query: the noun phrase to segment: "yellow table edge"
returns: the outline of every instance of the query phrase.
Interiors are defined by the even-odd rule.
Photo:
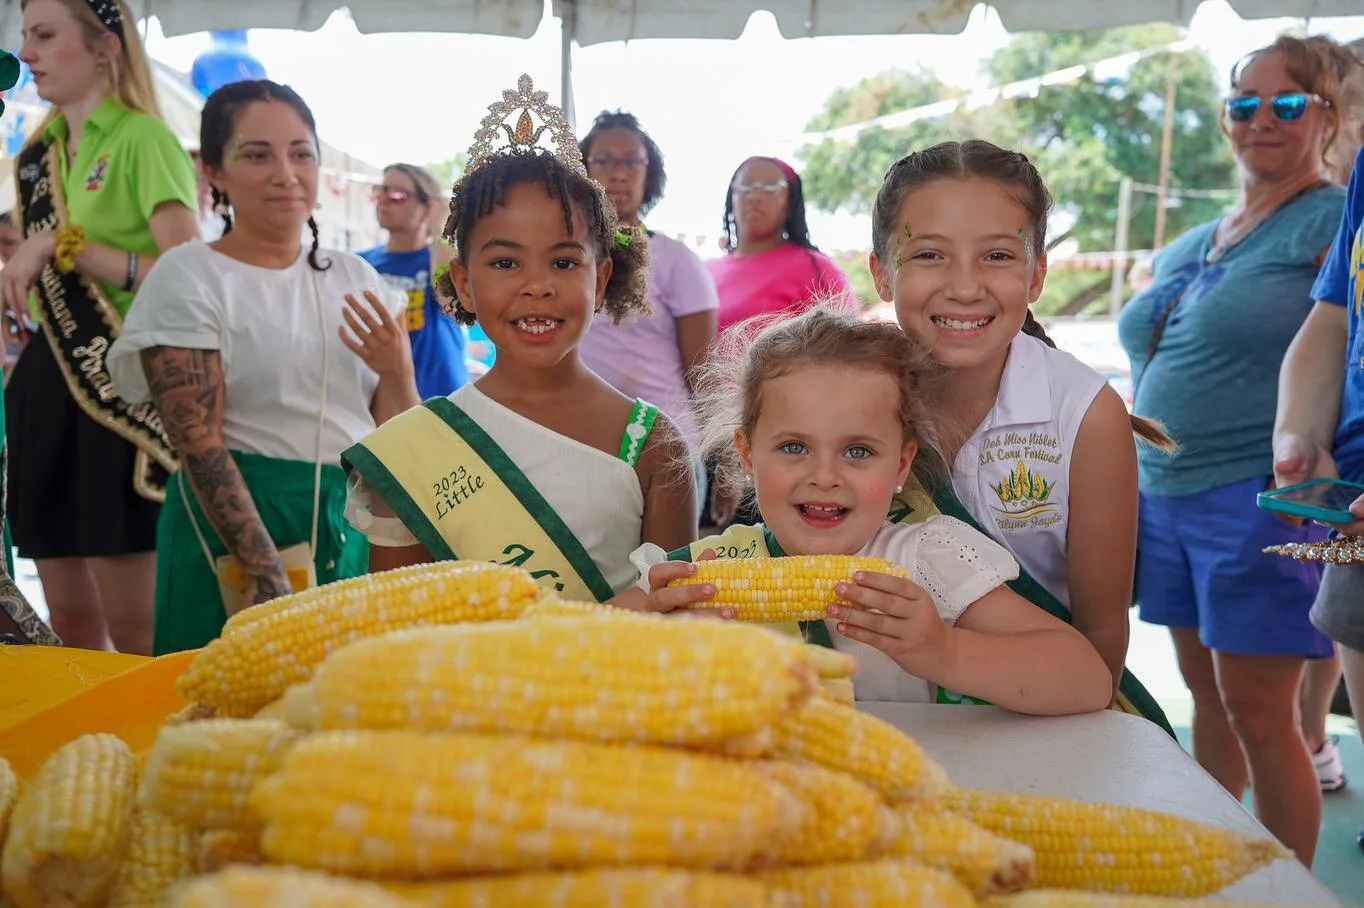
[[[198,651],[192,650],[154,658],[50,647],[0,646],[0,685],[11,708],[0,707],[0,755],[8,761],[21,781],[32,774],[55,749],[86,733],[108,732],[122,738],[136,754],[147,751],[165,719],[188,704],[174,693],[174,683]],[[23,708],[23,685],[27,685],[35,701],[49,701],[35,710]],[[42,683],[46,689],[40,693],[34,688]]]

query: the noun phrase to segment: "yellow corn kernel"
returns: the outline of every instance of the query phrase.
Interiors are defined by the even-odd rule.
[[[961,789],[942,798],[939,804],[994,833],[1032,847],[1036,860],[1036,886],[1192,898],[1214,893],[1276,859],[1293,857],[1284,846],[1269,838],[1254,837],[1164,813],[1131,807],[1033,795]]]
[[[765,629],[728,622],[691,620],[607,621],[590,617],[559,617],[417,629],[360,641],[333,654],[317,670],[311,682],[286,694],[286,716],[299,727],[331,730],[352,728],[503,732],[578,739],[702,747],[755,755],[772,745],[772,724],[813,696],[818,682],[803,652]]]
[[[1218,899],[1187,899],[1152,896],[1122,895],[1057,889],[1034,889],[1023,892],[991,898],[981,903],[984,908],[1251,908],[1252,903],[1231,902]],[[1275,908],[1271,903],[1253,903],[1254,908]],[[1291,908],[1286,903],[1278,908]]]
[[[257,719],[273,719],[285,721],[284,696],[267,704],[253,714],[252,718]]]
[[[543,598],[527,606],[521,613],[521,617],[527,619],[549,617],[578,616],[594,616],[606,618],[628,616],[636,613],[609,605],[599,603],[560,599],[552,595],[547,595]]]
[[[204,830],[198,838],[195,859],[195,869],[197,873],[203,874],[216,872],[230,865],[255,865],[265,863],[260,850],[258,832],[220,829]]]
[[[840,863],[770,871],[756,876],[772,893],[772,901],[787,908],[824,908],[828,906],[863,906],[869,908],[972,908],[976,905],[975,897],[949,874],[905,859],[883,859],[873,861]]]
[[[928,866],[946,870],[978,897],[997,893],[1018,891],[1029,885],[1033,877],[1035,860],[1031,847],[995,835],[962,817],[951,813],[911,806],[899,809],[899,833],[885,848],[885,856],[908,858]]]
[[[855,705],[855,693],[853,681],[849,678],[825,678],[820,680],[820,694],[834,702],[850,707]]]
[[[825,697],[814,697],[798,710],[784,716],[777,729],[777,742],[774,755],[783,759],[808,762],[851,775],[875,789],[892,802],[912,801],[933,798],[952,789],[945,771],[922,751],[918,744],[906,734],[883,720]]]
[[[84,734],[53,752],[39,769],[14,808],[0,872],[0,886],[19,908],[91,908],[102,904],[112,884],[127,844],[136,783],[134,755],[123,741],[110,734]]]
[[[136,806],[133,811],[128,848],[119,867],[105,908],[142,908],[160,903],[173,883],[194,873],[196,836],[190,828],[148,808]]]
[[[332,652],[353,641],[404,628],[513,618],[539,596],[539,587],[529,573],[519,568],[482,562],[458,561],[411,566],[323,585],[250,609],[269,608],[268,614],[228,628],[197,655],[177,681],[176,693],[187,700],[200,701],[215,708],[220,716],[246,718],[285,693],[290,686],[308,681],[314,669]]]
[[[883,825],[883,805],[877,793],[851,776],[814,765],[775,761],[762,761],[751,764],[768,777],[782,785],[807,807],[802,821],[788,828],[768,853],[759,857],[763,867],[778,867],[858,861],[872,857],[884,840],[893,840],[895,830],[886,830]]]
[[[373,883],[334,877],[290,867],[232,867],[215,874],[199,877],[178,887],[167,903],[168,908],[291,908],[412,908],[416,904]]]
[[[566,872],[546,872],[470,878],[445,882],[391,886],[386,887],[425,908],[585,908],[589,906],[620,906],[624,908],[765,908],[769,896],[760,882],[738,875],[660,867],[632,867],[628,868],[598,868]]]
[[[17,800],[19,791],[17,777],[8,761],[0,756],[0,850],[2,850],[8,832],[10,816]]]
[[[196,828],[249,830],[259,828],[260,820],[247,804],[252,786],[280,766],[284,756],[301,734],[278,719],[212,719],[188,724],[162,727],[150,752],[144,776],[142,802],[171,818]]]
[[[811,662],[820,678],[833,680],[850,679],[854,676],[857,666],[856,660],[851,656],[830,647],[816,644],[804,643],[802,645],[807,657]]]
[[[696,563],[696,573],[671,582],[669,586],[712,584],[716,595],[696,607],[733,609],[738,621],[777,623],[828,618],[829,604],[849,604],[834,592],[839,584],[851,581],[859,570],[907,577],[905,569],[899,565],[877,558],[841,555],[820,555],[748,559],[709,560]]]
[[[261,849],[269,860],[353,875],[424,880],[456,873],[485,873],[601,865],[656,864],[706,869],[746,866],[800,818],[804,808],[794,796],[748,765],[703,753],[639,745],[616,745],[484,734],[354,731],[317,733],[300,741],[287,756],[283,769],[256,787],[251,804],[266,820]]]
[[[180,710],[166,717],[163,724],[168,725],[176,725],[216,718],[216,709],[206,704],[198,702],[191,702]]]

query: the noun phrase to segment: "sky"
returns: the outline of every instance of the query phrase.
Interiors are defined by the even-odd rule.
[[[985,87],[978,66],[1009,39],[996,14],[978,6],[962,35],[783,39],[770,13],[755,13],[738,40],[643,40],[576,48],[572,57],[577,121],[584,129],[599,110],[620,108],[634,112],[664,152],[669,178],[665,199],[649,216],[650,228],[691,236],[703,255],[715,254],[728,178],[739,162],[750,154],[792,155],[806,124],[833,90],[885,70],[922,68],[964,91]],[[323,140],[376,166],[400,160],[422,163],[444,160],[467,148],[487,107],[524,72],[557,103],[561,97],[559,20],[547,16],[532,39],[430,34],[360,35],[346,14],[338,12],[317,33],[254,29],[249,46],[272,79],[294,86],[314,110]],[[1191,41],[1208,52],[1218,72],[1227,73],[1235,61],[1301,19],[1242,20],[1221,0],[1201,4],[1187,34]],[[870,235],[865,217],[811,213],[812,239],[826,250],[865,248]],[[165,64],[186,72],[210,43],[205,33],[166,39],[154,19],[148,25],[148,52]],[[1348,40],[1364,37],[1364,16],[1309,21],[1310,30]]]

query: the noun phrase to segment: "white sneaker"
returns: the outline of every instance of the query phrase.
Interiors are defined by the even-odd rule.
[[[1333,737],[1325,741],[1323,745],[1312,757],[1322,792],[1332,792],[1339,791],[1345,788],[1347,783],[1335,738]]]

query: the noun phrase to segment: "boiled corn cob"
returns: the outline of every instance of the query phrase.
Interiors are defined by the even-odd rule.
[[[754,767],[795,795],[807,807],[803,819],[786,831],[769,853],[760,856],[763,866],[778,867],[858,861],[873,857],[883,843],[894,839],[899,822],[888,828],[888,821],[898,820],[895,814],[884,806],[877,793],[851,776],[813,765],[776,761],[758,761]]]
[[[9,762],[0,756],[0,850],[2,850],[8,832],[10,816],[19,795],[18,780]]]
[[[289,749],[301,734],[278,719],[214,719],[183,725],[162,727],[151,750],[144,776],[142,798],[147,805],[182,823],[198,828],[251,830],[259,827],[260,819],[247,804],[252,786],[279,767]]]
[[[247,717],[284,694],[291,685],[308,681],[315,667],[331,652],[352,641],[403,628],[513,618],[539,596],[539,587],[529,573],[523,569],[489,563],[457,561],[406,567],[316,587],[256,608],[270,608],[268,614],[226,629],[195,658],[177,681],[176,693],[188,700],[199,701],[216,708],[220,716]]]
[[[195,871],[200,874],[212,873],[231,865],[255,865],[264,863],[259,844],[259,833],[236,830],[210,829],[202,832],[196,839]]]
[[[105,908],[139,908],[159,904],[174,882],[194,874],[196,837],[190,828],[148,808],[136,806],[133,811],[128,848],[119,867]]]
[[[695,607],[708,609],[731,608],[740,622],[778,623],[827,618],[829,604],[849,604],[835,593],[840,583],[851,583],[854,575],[860,571],[907,576],[904,567],[879,558],[841,555],[819,555],[747,559],[708,560],[697,562],[695,574],[669,582],[669,586],[709,584],[715,587],[715,596]]]
[[[560,599],[552,595],[547,595],[543,598],[527,606],[521,614],[522,618],[560,617],[565,616],[594,616],[606,618],[628,616],[636,613],[609,605],[592,602]]]
[[[19,908],[89,908],[103,904],[127,846],[136,782],[135,760],[128,746],[119,738],[106,734],[84,735],[55,750],[39,769],[14,808],[0,872],[0,886]]]
[[[771,891],[773,902],[789,908],[830,908],[835,905],[856,908],[968,908],[977,905],[974,897],[948,873],[926,867],[906,859],[883,859],[873,861],[818,865],[809,867],[776,870],[756,875],[757,879]]]
[[[997,836],[956,814],[913,806],[899,809],[899,833],[884,850],[887,856],[910,858],[927,866],[946,870],[978,897],[996,893],[1017,891],[1027,886],[1033,878],[1035,859],[1031,847]]]
[[[215,874],[199,877],[178,887],[167,902],[168,908],[412,908],[416,904],[373,883],[330,876],[290,867],[232,867]]]
[[[940,805],[997,834],[1032,847],[1036,860],[1036,886],[1192,898],[1214,893],[1276,859],[1293,857],[1284,846],[1269,838],[1253,837],[1168,814],[1131,807],[1032,795],[960,789],[940,799]]]
[[[654,864],[713,869],[745,866],[800,818],[804,808],[794,796],[748,765],[701,753],[636,745],[612,745],[495,735],[362,732],[322,732],[301,740],[287,756],[283,769],[256,787],[251,804],[267,820],[261,847],[268,859],[327,871],[388,878],[431,879],[442,875],[609,865]]]
[[[600,868],[558,873],[550,872],[467,878],[455,881],[387,887],[425,908],[587,908],[591,906],[616,906],[623,908],[764,908],[770,903],[765,888],[758,882],[740,875],[657,867],[634,867],[626,868]]]
[[[783,717],[777,729],[777,742],[774,755],[783,759],[808,762],[849,774],[875,789],[892,802],[911,801],[932,798],[951,790],[946,773],[907,735],[883,720],[825,697],[814,697],[800,709]]]
[[[851,656],[832,648],[817,644],[803,643],[803,647],[808,659],[812,662],[820,678],[829,680],[850,679],[854,676],[857,666],[856,660]]]
[[[360,641],[333,654],[318,668],[311,682],[287,693],[285,715],[298,727],[328,729],[351,728],[507,732],[576,739],[695,746],[744,755],[760,754],[773,743],[772,724],[813,696],[818,681],[803,651],[762,628],[717,621],[606,621],[593,617],[548,617],[530,621],[508,621],[411,630]]]
[[[983,908],[1252,908],[1252,903],[1235,902],[1218,899],[1185,899],[1154,896],[1121,895],[1057,889],[1035,889],[1027,891],[988,899],[982,903]],[[1253,903],[1254,908],[1274,908],[1272,903]],[[1278,908],[1291,908],[1286,903]]]
[[[164,721],[163,725],[176,725],[216,718],[216,711],[212,706],[199,702],[191,702],[181,709],[167,717]]]
[[[852,679],[846,678],[825,678],[820,680],[820,694],[828,699],[840,704],[851,707],[855,705],[855,689]]]

